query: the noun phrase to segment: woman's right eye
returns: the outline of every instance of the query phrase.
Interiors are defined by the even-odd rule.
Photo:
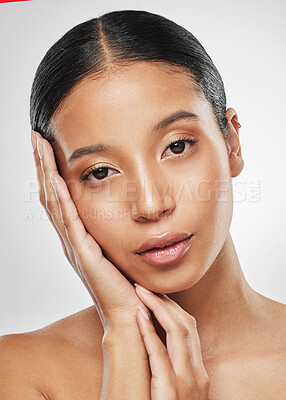
[[[81,182],[97,183],[103,183],[106,178],[110,176],[109,174],[108,176],[108,171],[116,171],[116,170],[106,166],[102,165],[98,165],[92,167],[85,173],[83,175],[80,179]],[[191,147],[184,153],[174,153],[173,156],[174,158],[177,154],[177,158],[178,158],[188,152],[198,141],[198,139],[190,139],[182,137],[181,137],[174,139],[167,147],[165,151],[170,147],[170,149],[173,145],[175,151],[179,150],[180,151],[182,149],[174,146],[180,144],[178,145],[184,144],[182,151],[184,152],[185,148],[185,144],[183,143],[189,143],[187,144]],[[91,176],[95,178],[94,180],[90,179]]]
[[[80,181],[97,182],[103,181],[106,178],[110,176],[109,174],[108,176],[108,170],[112,170],[111,168],[103,166],[97,167],[99,166],[95,167],[91,167],[80,179]],[[92,176],[96,179],[94,180],[90,179],[91,175]]]

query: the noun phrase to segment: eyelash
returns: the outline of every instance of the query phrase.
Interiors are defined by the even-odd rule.
[[[186,142],[190,144],[191,145],[191,149],[199,140],[200,139],[187,139],[183,137],[178,137],[171,141],[164,151],[165,154],[165,152],[172,144],[182,142]],[[99,169],[103,168],[112,169],[103,165],[98,165],[95,167],[91,167],[79,180],[83,182],[88,181],[90,180],[88,179],[91,174]],[[185,156],[189,151],[190,149],[188,149],[187,152],[184,152],[175,156],[176,158],[180,158]],[[105,183],[104,182],[108,176],[102,179],[98,180],[97,181],[96,185],[103,183]],[[90,181],[93,183],[96,181]]]

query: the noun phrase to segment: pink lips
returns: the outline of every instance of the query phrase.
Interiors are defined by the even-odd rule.
[[[190,246],[190,242],[193,234],[180,234],[168,233],[160,237],[155,237],[151,238],[142,244],[136,253],[138,255],[144,259],[149,262],[157,265],[162,264],[167,264],[178,260],[187,251]],[[167,247],[159,248],[163,246]]]

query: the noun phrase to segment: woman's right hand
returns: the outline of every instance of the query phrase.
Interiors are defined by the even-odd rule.
[[[89,234],[80,218],[65,181],[58,172],[53,149],[49,142],[41,136],[39,132],[32,131],[31,141],[36,145],[34,152],[34,156],[37,172],[40,202],[46,211],[50,221],[58,233],[66,257],[90,293],[102,322],[104,331],[131,322],[136,324],[136,313],[139,307],[143,308],[150,317],[150,313],[147,307],[139,299],[133,286],[111,262],[105,258],[99,245],[93,237]],[[58,182],[54,184],[55,190],[51,184],[50,172]]]

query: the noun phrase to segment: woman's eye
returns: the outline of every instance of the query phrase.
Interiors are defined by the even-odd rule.
[[[85,181],[99,183],[114,174],[108,174],[109,171],[117,171],[113,169],[105,166],[97,166],[89,169],[80,179],[81,183]],[[166,154],[166,150],[170,148],[172,155],[180,154],[184,154],[193,146],[198,142],[198,139],[192,139],[178,138],[171,143],[166,149],[163,154],[164,155]]]
[[[94,182],[101,181],[110,176],[108,173],[109,169],[111,171],[112,169],[108,167],[94,167],[90,169],[89,168],[88,172],[83,175],[80,179],[82,181],[89,181]]]
[[[169,147],[172,153],[171,155],[181,154],[185,152],[185,150],[187,151],[194,145],[196,144],[198,140],[196,139],[187,139],[181,138],[183,139],[177,139],[170,144],[167,148],[168,149]],[[165,152],[162,154],[165,155],[166,153],[166,149]],[[187,144],[187,145],[185,144],[186,142]]]

